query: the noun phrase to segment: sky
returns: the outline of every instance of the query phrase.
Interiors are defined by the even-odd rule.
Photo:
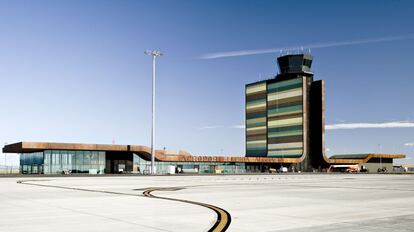
[[[151,123],[151,57],[145,55],[144,50],[157,49],[165,54],[157,60],[156,139],[157,149],[184,150],[197,155],[221,155],[244,156],[244,89],[246,84],[275,76],[278,71],[276,61],[280,48],[309,47],[314,58],[312,69],[316,80],[325,79],[326,95],[326,139],[329,156],[334,154],[375,152],[408,154],[408,159],[402,162],[414,163],[414,141],[413,76],[414,30],[413,1],[210,1],[109,1],[105,0],[59,1],[14,1],[0,0],[0,141],[1,145],[22,141],[34,141],[131,144],[150,145]],[[17,155],[8,154],[8,164],[18,164]],[[222,57],[211,57],[218,54]]]

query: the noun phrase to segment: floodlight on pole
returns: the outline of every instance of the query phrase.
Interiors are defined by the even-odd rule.
[[[156,58],[163,55],[160,51],[154,50],[148,50],[144,52],[147,55],[152,56],[153,60],[152,61],[152,123],[151,144],[151,168],[150,173],[152,174],[156,174],[155,169],[155,93],[156,89],[155,87],[156,83],[155,79],[156,67]]]

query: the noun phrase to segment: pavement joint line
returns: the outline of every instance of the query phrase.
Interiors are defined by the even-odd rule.
[[[345,224],[346,225],[358,226],[366,228],[379,229],[377,226],[375,226],[364,224],[364,221],[368,221],[366,220],[360,220],[358,221],[352,222],[348,221],[344,221],[329,223],[328,223],[323,226],[329,226]],[[300,227],[292,229],[288,229],[276,230],[277,231],[291,231],[295,230],[295,231],[299,230],[306,231],[312,231],[312,228],[315,228],[315,226],[306,226],[304,227]],[[394,218],[410,216],[414,215],[414,214],[405,214],[401,215],[388,217],[377,217],[379,218],[368,219],[371,221],[385,219],[390,218]],[[384,229],[384,228],[393,230],[396,227],[391,227],[383,225],[381,225],[381,228]],[[321,225],[317,226],[320,227],[320,226]],[[340,228],[340,226],[337,227]]]
[[[381,188],[373,188],[355,187],[349,187],[331,186],[326,186],[314,185],[310,186],[306,185],[284,184],[280,184],[283,186],[303,187],[316,188],[327,188],[344,189],[361,190],[378,190],[395,191],[413,192],[414,192],[414,190],[404,189],[399,189]]]
[[[405,228],[411,228],[414,221],[414,214],[404,217],[390,218],[394,216],[413,213],[413,206],[414,176],[356,175],[333,175],[329,176],[315,175],[314,179],[293,176],[288,178],[282,177],[261,178],[258,182],[246,180],[247,176],[241,179],[223,178],[210,178],[206,179],[193,177],[173,178],[168,182],[167,177],[150,178],[146,179],[126,177],[119,182],[110,177],[96,180],[92,177],[84,181],[80,178],[49,178],[51,182],[45,182],[47,178],[40,178],[43,182],[35,182],[35,178],[24,178],[4,181],[4,196],[0,193],[0,201],[4,200],[6,204],[6,209],[13,209],[8,203],[25,204],[19,201],[20,196],[35,204],[29,204],[27,209],[35,209],[36,205],[44,202],[53,205],[74,208],[69,203],[74,199],[97,198],[96,202],[85,208],[74,207],[87,213],[95,213],[119,219],[125,219],[117,216],[118,212],[111,215],[108,210],[115,206],[121,212],[127,202],[140,202],[146,209],[153,210],[155,205],[167,206],[171,205],[169,212],[159,216],[169,224],[168,220],[173,216],[176,209],[183,209],[183,212],[194,207],[186,207],[183,203],[175,204],[159,202],[150,199],[146,201],[139,198],[117,196],[113,195],[112,199],[119,199],[123,202],[109,207],[103,207],[104,211],[100,211],[101,205],[96,203],[104,202],[110,195],[95,193],[76,194],[76,191],[43,188],[34,186],[17,185],[15,181],[31,179],[29,183],[46,185],[51,184],[70,187],[111,191],[142,195],[142,187],[200,185],[206,185],[173,192],[153,192],[155,195],[200,201],[226,207],[231,212],[233,219],[229,230],[242,231],[269,231],[290,229],[289,232],[298,231],[323,231],[338,230],[343,225],[343,231],[366,231],[389,230]],[[207,231],[213,224],[216,218],[214,213],[208,209],[203,210],[195,206],[193,211],[211,213],[199,215],[194,221],[191,213],[181,218],[179,213],[173,217],[181,222],[182,230],[195,231],[191,226],[186,226],[186,221],[190,219],[193,226],[202,225],[201,231]],[[135,214],[128,221],[147,224],[156,227],[162,226],[167,230],[172,230],[176,227],[163,226],[156,221],[144,221],[153,217]],[[70,215],[77,215],[77,213],[47,207],[41,215],[45,215],[50,211]],[[14,215],[2,215],[6,221],[20,215],[29,215],[21,208],[16,210]],[[102,219],[79,215],[82,221],[89,220],[106,222]],[[294,217],[290,218],[278,218],[278,214],[287,214]],[[141,204],[134,204],[124,209],[134,210]],[[48,224],[35,223],[33,225],[47,229]],[[113,222],[107,225],[118,225],[126,228],[130,226]],[[47,198],[52,198],[58,201],[47,202]],[[140,231],[146,231],[145,228],[134,227]],[[257,204],[251,204],[253,199],[257,199]],[[31,196],[31,192],[40,194]],[[7,226],[6,231],[12,231]],[[348,177],[356,177],[357,180]],[[62,204],[60,200],[67,202]]]
[[[20,180],[16,183],[36,186],[54,188],[70,190],[80,191],[101,193],[119,195],[146,197],[181,202],[200,206],[208,208],[214,211],[217,215],[217,219],[215,223],[208,231],[211,232],[223,232],[227,230],[230,225],[231,221],[231,215],[225,210],[219,207],[212,205],[204,203],[199,202],[180,199],[166,197],[162,197],[156,196],[151,194],[152,191],[174,191],[184,189],[184,187],[176,187],[154,188],[147,188],[147,190],[143,192],[143,195],[125,193],[109,191],[102,190],[84,189],[86,188],[68,187],[55,185],[51,185],[32,183],[28,182],[47,181],[51,180]],[[108,218],[114,220],[123,221],[118,219]],[[70,209],[64,208],[68,210],[76,211],[77,210]],[[198,185],[188,186],[189,187],[194,187]],[[155,228],[151,227],[151,228],[160,230],[159,228]],[[143,225],[132,223],[138,225],[143,226]],[[106,218],[108,217],[102,216]]]
[[[28,181],[51,181],[49,180],[25,180],[23,181],[17,181],[18,184],[22,184],[35,186],[44,187],[55,188],[62,189],[79,191],[92,192],[102,193],[109,194],[119,195],[136,196],[141,197],[140,195],[123,193],[108,191],[95,190],[79,188],[61,186],[49,185],[32,183],[28,183]],[[65,207],[50,205],[49,203],[49,206],[53,206],[53,207],[67,210],[84,214],[93,216],[100,217],[116,221],[134,225],[145,227],[161,231],[170,231],[165,229],[144,225],[140,224],[131,222],[116,218],[86,212],[79,210],[69,208]]]

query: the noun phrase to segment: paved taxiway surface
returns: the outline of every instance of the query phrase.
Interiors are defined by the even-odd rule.
[[[256,175],[162,176],[153,177],[145,176],[60,177],[0,178],[0,231],[69,231],[207,231],[217,223],[218,213],[211,209],[215,207],[231,214],[226,220],[231,221],[226,231],[392,231],[412,231],[414,227],[414,175],[339,174],[335,175],[319,174],[299,174],[297,175]],[[185,200],[178,201],[145,196],[144,191],[158,197]],[[164,192],[159,188],[174,187]],[[185,201],[195,202],[201,204],[186,203]],[[212,207],[203,207],[203,203]]]

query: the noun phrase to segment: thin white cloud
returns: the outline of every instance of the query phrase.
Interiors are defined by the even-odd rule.
[[[411,143],[406,143],[403,145],[408,146],[414,146],[414,142],[409,142]]]
[[[385,122],[383,123],[346,123],[336,124],[326,125],[325,128],[327,130],[349,129],[356,129],[377,128],[414,128],[414,122]]]
[[[346,41],[317,43],[299,46],[286,47],[274,48],[262,49],[244,50],[221,52],[211,53],[202,55],[199,59],[213,59],[230,57],[243,56],[263,54],[273,53],[284,52],[296,51],[306,49],[314,49],[334,47],[354,45],[384,42],[391,41],[405,40],[410,39],[414,39],[414,34],[409,34],[405,35],[401,35],[384,37],[363,39]]]
[[[205,126],[197,128],[199,130],[215,129],[222,127],[223,126],[212,125],[214,126]]]
[[[245,125],[235,125],[231,126],[231,128],[238,129],[245,129]]]

